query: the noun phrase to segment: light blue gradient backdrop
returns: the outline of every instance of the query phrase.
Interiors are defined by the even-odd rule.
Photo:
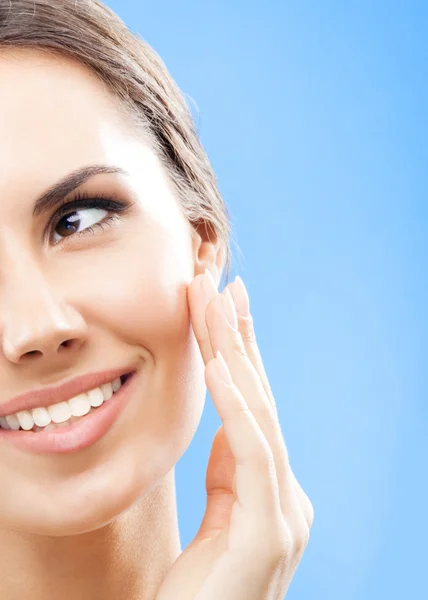
[[[183,91],[199,106],[198,127],[232,216],[234,231],[243,256],[235,250],[234,274],[239,272],[248,286],[259,342],[276,399],[293,470],[315,506],[315,519],[309,544],[286,596],[291,600],[392,600],[428,597],[426,577],[427,503],[427,234],[428,3],[424,2],[242,1],[109,0],[108,5],[156,49]],[[209,396],[202,420],[193,441],[177,467],[179,519],[184,548],[197,532],[205,509],[204,478],[212,438],[220,422]]]

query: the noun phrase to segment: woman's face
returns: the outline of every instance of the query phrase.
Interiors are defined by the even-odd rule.
[[[195,275],[203,271],[212,252],[190,226],[181,209],[162,167],[149,146],[133,137],[130,126],[117,110],[116,100],[94,76],[80,64],[27,50],[0,53],[0,208],[0,406],[17,395],[92,372],[134,364],[137,370],[133,396],[108,433],[94,444],[76,452],[59,454],[36,454],[16,447],[0,439],[0,528],[49,535],[69,535],[94,530],[108,522],[156,485],[174,466],[188,446],[199,423],[205,396],[203,364],[191,327],[187,299],[187,287]],[[58,205],[33,215],[36,201],[52,186],[76,170],[92,165],[105,165],[123,169],[127,174],[97,173],[65,198],[72,200],[78,192],[88,195],[112,195],[127,208],[112,220],[104,209],[73,209],[55,221]],[[73,213],[79,217],[76,225],[65,216]],[[78,234],[93,225],[95,231]],[[104,230],[95,224],[104,221]]]

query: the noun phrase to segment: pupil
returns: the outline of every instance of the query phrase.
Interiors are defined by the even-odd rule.
[[[68,215],[70,216],[64,217],[58,222],[57,228],[57,232],[62,236],[67,235],[67,233],[73,233],[77,231],[78,230],[79,220],[75,218],[73,223],[66,223],[68,222],[66,221],[70,219],[72,215]],[[61,225],[65,223],[67,224],[64,227]],[[60,231],[61,228],[63,228],[63,231]]]

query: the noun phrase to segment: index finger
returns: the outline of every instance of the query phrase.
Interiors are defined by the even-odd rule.
[[[209,276],[205,274],[201,274],[196,276],[188,286],[188,300],[190,309],[192,326],[197,341],[199,345],[205,366],[214,358],[213,350],[211,344],[210,338],[206,324],[205,317],[207,306],[210,301],[219,293],[215,293],[215,285],[205,285],[204,282]]]

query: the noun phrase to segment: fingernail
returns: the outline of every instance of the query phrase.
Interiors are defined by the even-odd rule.
[[[237,275],[233,283],[230,287],[231,292],[235,305],[237,311],[241,316],[248,317],[250,314],[249,297],[245,286],[242,279]]]
[[[229,323],[234,329],[238,329],[238,319],[234,303],[230,292],[228,288],[224,288],[222,295],[221,293],[222,298],[222,302],[225,314]]]
[[[202,285],[205,292],[209,301],[213,298],[218,294],[218,290],[214,279],[213,276],[210,271],[206,268],[204,273],[208,276],[203,278],[202,279]]]
[[[221,378],[224,382],[229,384],[233,383],[229,370],[225,361],[220,351],[217,351],[216,356],[216,365],[218,373]]]

